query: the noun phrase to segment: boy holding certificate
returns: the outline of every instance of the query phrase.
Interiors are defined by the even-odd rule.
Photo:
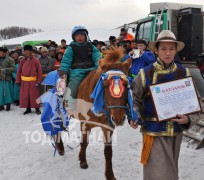
[[[178,161],[180,149],[182,138],[182,131],[189,128],[190,124],[190,118],[186,115],[180,114],[178,113],[177,117],[169,120],[161,121],[157,121],[156,114],[153,101],[150,95],[149,86],[153,84],[163,83],[166,82],[187,77],[190,76],[189,70],[181,65],[174,63],[174,59],[176,54],[184,48],[184,43],[177,41],[175,35],[171,31],[167,30],[163,30],[158,36],[157,41],[153,42],[150,42],[149,47],[152,50],[157,54],[158,58],[156,62],[140,70],[140,72],[133,82],[133,89],[134,109],[138,112],[138,117],[143,123],[141,126],[141,131],[143,135],[143,146],[141,158],[141,162],[144,166],[144,180],[178,180]],[[130,120],[130,124],[132,128],[137,128],[137,124]]]

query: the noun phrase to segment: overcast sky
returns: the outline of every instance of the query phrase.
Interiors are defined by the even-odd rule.
[[[149,4],[155,2],[165,2],[161,0],[1,0],[0,17],[0,28],[11,26],[16,26],[31,27],[40,28],[44,30],[59,30],[72,29],[73,26],[78,25],[85,25],[89,29],[101,28],[112,29],[119,26],[136,20],[145,16],[149,13]],[[178,0],[170,0],[166,2],[176,2],[183,3],[197,4],[204,5],[204,0]]]

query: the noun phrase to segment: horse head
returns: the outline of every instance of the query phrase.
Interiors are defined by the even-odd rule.
[[[127,105],[128,103],[128,91],[130,87],[128,76],[128,71],[131,65],[131,59],[126,60],[124,63],[120,61],[121,59],[124,55],[124,49],[120,47],[121,48],[114,48],[106,51],[104,58],[99,61],[99,66],[103,73],[103,77],[104,99],[104,104],[105,114],[109,121],[110,121],[109,124],[113,124],[114,126],[118,126],[123,125],[126,118],[127,113],[129,109]]]

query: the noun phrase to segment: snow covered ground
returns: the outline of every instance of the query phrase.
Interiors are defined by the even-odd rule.
[[[92,136],[92,141],[87,150],[87,160],[90,167],[86,170],[80,169],[78,159],[79,147],[73,150],[66,147],[66,153],[62,157],[57,154],[53,158],[53,147],[39,138],[43,136],[43,131],[40,122],[40,116],[34,113],[26,115],[22,114],[24,110],[12,105],[10,113],[5,111],[0,112],[0,180],[30,180],[41,179],[46,180],[50,179],[55,180],[104,180],[104,157],[102,140],[100,140],[100,129],[96,128]],[[131,180],[133,179],[142,180],[142,166],[139,162],[142,145],[142,137],[138,130],[133,130],[127,123],[122,127],[117,127],[117,133],[114,137],[113,156],[113,168],[116,178],[120,180]],[[199,150],[195,150],[191,147],[187,148],[187,144],[183,142],[181,150],[179,167],[180,169],[180,180],[204,180],[204,149]],[[79,125],[77,120],[72,120],[70,124],[71,129],[70,133],[70,137],[75,140],[79,139],[79,135],[73,133],[79,131]],[[67,143],[74,148],[78,144],[73,142]],[[97,139],[98,143],[95,142],[95,136],[99,135]],[[66,133],[64,137],[68,136]]]

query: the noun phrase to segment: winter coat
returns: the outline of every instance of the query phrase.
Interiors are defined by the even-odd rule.
[[[40,63],[42,67],[42,73],[45,74],[46,74],[52,71],[52,70],[55,60],[54,60],[49,57],[48,56],[44,57],[41,56],[39,59]]]
[[[73,59],[74,56],[73,51],[71,46],[68,47],[65,53],[61,62],[60,70],[60,74],[69,74],[69,81],[68,86],[70,89],[72,98],[76,98],[77,94],[77,91],[79,86],[82,81],[90,71],[97,69],[98,65],[98,61],[101,57],[100,53],[96,47],[92,45],[92,55],[93,67],[84,69],[74,68],[76,69],[71,69],[71,67]],[[74,41],[70,44],[75,44],[78,46],[82,46],[88,43],[88,41],[87,41],[83,43],[78,43]],[[65,96],[66,101],[70,96],[67,94]],[[68,94],[68,91],[67,92]],[[70,102],[70,99],[69,100]]]
[[[142,55],[139,58],[133,59],[132,60],[131,73],[135,75],[137,75],[139,73],[140,69],[141,69],[155,62],[156,60],[153,54],[154,53],[152,53],[149,51],[144,51]]]
[[[74,54],[73,53],[72,47],[70,45],[65,52],[65,53],[62,60],[61,65],[60,71],[61,70],[67,72],[69,72],[72,62]],[[96,47],[92,45],[93,51],[92,55],[92,59],[94,63],[94,67],[92,68],[96,69],[98,66],[98,61],[101,57],[100,53]],[[83,43],[78,43],[74,41],[73,41],[69,44],[74,44],[78,46],[82,46],[88,43],[88,41],[87,41]]]
[[[0,80],[3,80],[4,79],[3,75],[4,73],[5,77],[5,80],[10,81],[11,79],[11,75],[15,68],[15,63],[13,59],[7,56],[3,58],[0,58]],[[4,69],[4,72],[2,75],[1,70]]]

